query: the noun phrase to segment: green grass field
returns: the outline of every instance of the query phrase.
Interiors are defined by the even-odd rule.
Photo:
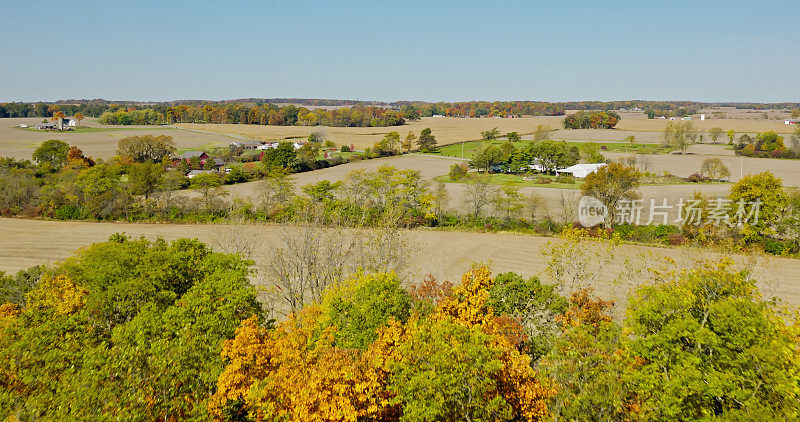
[[[646,143],[612,142],[596,142],[599,152],[614,152],[648,154],[666,154],[674,151],[674,148],[664,147],[658,144]],[[471,159],[488,141],[472,141],[463,143],[449,145],[438,147],[429,154],[451,157]],[[532,141],[521,141],[512,143],[516,149],[520,149],[524,148]],[[501,145],[508,142],[502,139],[496,139],[488,142],[492,145]],[[569,147],[575,146],[579,147],[586,142],[566,142]]]

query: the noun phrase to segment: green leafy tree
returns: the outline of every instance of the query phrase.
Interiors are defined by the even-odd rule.
[[[67,156],[70,148],[68,144],[59,140],[49,140],[42,143],[32,154],[32,159],[47,171],[57,171],[67,163]]]
[[[218,190],[222,183],[222,178],[219,174],[211,173],[204,173],[196,175],[192,178],[190,184],[191,188],[199,192],[202,196],[207,210],[212,209],[213,202],[220,193]]]
[[[312,168],[319,158],[320,150],[319,144],[309,142],[301,147],[296,152],[296,163],[301,166],[307,168]]]
[[[341,182],[332,183],[327,180],[323,180],[314,184],[310,184],[302,187],[302,190],[308,197],[317,202],[324,202],[334,200],[334,192],[341,186]]]
[[[464,179],[468,174],[468,167],[462,163],[455,163],[450,166],[449,177],[452,181],[458,181]]]
[[[247,279],[249,263],[231,255],[216,254],[197,241],[179,240],[169,244],[163,241],[129,240],[124,235],[113,235],[110,241],[91,246],[49,271],[28,294],[26,306],[8,329],[0,325],[0,371],[4,376],[0,384],[0,415],[25,420],[103,420],[110,416],[124,420],[208,420],[208,399],[224,366],[221,354],[223,342],[231,338],[243,319],[262,315],[254,290]]]
[[[374,145],[373,149],[377,154],[382,155],[391,155],[397,153],[400,142],[400,137],[399,132],[393,131],[388,133],[378,142]]]
[[[133,136],[120,139],[118,143],[117,155],[131,158],[135,161],[140,163],[147,162],[160,162],[165,158],[175,153],[175,144],[171,136],[161,135],[155,137],[151,135],[145,135],[143,136]]]
[[[35,288],[45,268],[41,266],[36,266],[25,270],[20,270],[13,276],[0,272],[0,304],[9,303],[25,306],[26,302],[26,296],[28,292]]]
[[[581,143],[581,145],[579,148],[580,153],[581,161],[587,163],[601,163],[605,162],[605,157],[600,153],[596,143],[591,142]]]
[[[521,141],[521,137],[518,132],[510,132],[506,134],[506,138],[508,141],[513,143]]]
[[[262,163],[267,171],[282,170],[291,170],[295,165],[297,161],[297,153],[292,143],[286,142],[282,142],[275,148],[266,149],[262,158]]]
[[[533,142],[529,144],[524,153],[527,158],[537,163],[547,172],[552,172],[560,168],[568,167],[577,163],[580,158],[580,151],[576,148],[573,149],[567,146],[566,142],[562,141],[543,140],[538,142]]]
[[[489,293],[488,305],[492,308],[497,315],[508,315],[519,321],[523,328],[527,340],[521,344],[522,352],[528,353],[535,362],[547,353],[560,333],[560,327],[556,318],[567,310],[568,301],[557,292],[555,286],[541,283],[536,276],[526,279],[513,272],[497,274]]]
[[[786,324],[771,302],[761,299],[753,279],[743,272],[732,272],[724,262],[715,266],[707,265],[666,284],[641,287],[631,299],[626,324],[631,340],[627,348],[638,364],[624,379],[638,394],[643,418],[655,420],[696,420],[706,418],[724,418],[736,420],[742,414],[759,414],[758,419],[795,419],[800,416],[797,380],[800,375],[797,344],[797,328]]]
[[[417,139],[417,143],[420,149],[424,152],[429,152],[435,148],[437,144],[435,137],[431,132],[431,128],[426,128],[421,131],[419,138]]]
[[[142,195],[146,204],[152,194],[159,190],[165,169],[162,163],[150,163],[146,163],[129,166],[128,175],[128,188],[131,195]]]
[[[410,152],[413,148],[415,142],[417,138],[415,134],[413,132],[409,131],[407,135],[401,144],[401,148],[407,152]]]
[[[507,221],[511,221],[520,218],[524,207],[524,197],[520,192],[518,187],[512,186],[503,186],[495,191],[495,194],[492,200],[496,213]]]
[[[755,150],[759,151],[763,151],[770,152],[777,151],[785,148],[783,138],[773,131],[766,132],[760,133],[756,136],[755,146]]]
[[[492,140],[496,138],[500,135],[500,130],[496,127],[493,128],[493,129],[481,132],[482,140],[487,141]]]
[[[490,171],[492,167],[500,164],[504,162],[504,155],[501,149],[494,145],[488,145],[475,155],[475,156],[469,163],[470,166],[474,168],[480,169],[486,172]]]
[[[512,416],[511,406],[498,394],[498,386],[494,377],[503,367],[503,363],[499,358],[499,351],[494,348],[490,336],[477,327],[467,327],[447,321],[424,324],[407,340],[396,347],[397,354],[400,358],[389,365],[392,373],[389,389],[394,395],[394,402],[402,404],[403,414],[400,420],[415,421],[452,420],[510,420]]]
[[[641,178],[641,173],[633,167],[626,166],[620,163],[611,163],[587,175],[581,188],[583,195],[591,196],[599,200],[606,206],[610,220],[605,223],[608,225],[613,221],[617,214],[617,210],[622,200],[637,200],[639,196],[638,189]]]
[[[320,323],[323,328],[331,326],[336,328],[334,345],[344,349],[356,348],[364,350],[378,338],[378,329],[386,326],[390,319],[403,323],[410,317],[411,299],[408,293],[404,290],[398,277],[393,274],[379,273],[370,275],[359,274],[328,289],[323,297],[321,305],[322,315]]]
[[[631,391],[621,380],[631,365],[624,352],[623,328],[613,321],[609,313],[613,303],[590,297],[591,290],[586,289],[575,292],[570,298],[569,307],[558,318],[564,331],[555,338],[551,349],[541,361],[539,367],[542,375],[548,378],[558,387],[549,404],[549,409],[554,420],[589,421],[618,420],[636,420],[635,401],[636,393]]]
[[[729,144],[732,146],[735,138],[735,131],[732,129],[731,129],[727,131],[727,136],[729,139]]]
[[[732,206],[730,211],[733,215],[731,219],[734,224],[738,222],[736,215],[740,210],[738,205],[741,201],[744,205],[742,212],[746,215],[753,214],[750,220],[741,228],[747,240],[753,241],[774,233],[774,226],[780,219],[784,212],[787,202],[787,196],[783,188],[782,180],[775,177],[770,171],[754,175],[747,175],[731,187],[729,197],[732,202]],[[758,210],[757,221],[756,220],[756,209]],[[755,205],[756,201],[759,201],[759,205]]]
[[[718,141],[719,137],[724,133],[723,129],[719,127],[714,127],[709,130],[709,136],[715,145]]]

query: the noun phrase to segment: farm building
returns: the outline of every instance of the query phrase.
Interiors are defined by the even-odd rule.
[[[263,145],[263,142],[259,141],[238,141],[236,142],[231,142],[230,147],[232,149],[242,148],[244,150],[252,150],[257,149]]]
[[[188,172],[187,177],[187,178],[191,179],[199,175],[206,174],[213,174],[217,173],[216,171],[208,170],[192,170]]]
[[[605,163],[596,163],[592,164],[577,164],[563,169],[557,170],[557,174],[570,174],[577,178],[585,178],[589,174],[593,172],[606,165]]]
[[[217,170],[225,166],[225,162],[218,158],[211,159],[205,151],[186,151],[181,155],[173,160],[174,164],[177,164],[184,160],[188,164],[190,160],[196,157],[199,158],[200,162],[203,166],[203,168],[207,169],[212,168]]]
[[[201,160],[204,160],[208,158],[207,152],[203,151],[187,151],[182,154],[182,155],[178,157],[178,160],[185,160],[187,161],[193,158],[197,157]]]
[[[281,142],[275,141],[266,142],[266,143],[255,149],[262,150],[266,150],[276,148],[280,145]],[[292,142],[291,144],[293,145],[294,149],[300,149],[303,145],[303,144],[296,142]]]
[[[785,119],[785,124],[800,124],[800,119],[787,119],[786,121]]]

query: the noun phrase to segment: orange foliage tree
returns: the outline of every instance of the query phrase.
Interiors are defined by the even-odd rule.
[[[320,305],[308,306],[273,329],[259,326],[254,318],[247,320],[237,329],[235,338],[225,343],[222,354],[229,363],[218,379],[217,391],[209,402],[210,413],[219,421],[245,416],[261,420],[319,421],[328,420],[398,420],[403,413],[419,409],[406,399],[398,383],[408,377],[421,382],[414,384],[424,388],[424,377],[420,378],[419,367],[435,375],[437,367],[421,365],[414,355],[421,341],[431,339],[429,327],[437,327],[443,335],[434,344],[452,344],[449,355],[466,363],[466,381],[483,383],[481,390],[486,396],[475,402],[495,405],[503,419],[539,420],[547,414],[546,400],[553,393],[538,382],[528,356],[516,349],[520,330],[506,319],[495,316],[487,303],[492,280],[486,267],[478,267],[465,274],[460,285],[449,294],[449,286],[433,288],[431,280],[414,294],[434,297],[437,303],[433,309],[424,314],[416,313],[404,324],[393,318],[377,330],[377,337],[365,350],[336,347],[336,327],[319,323],[326,320]],[[479,373],[471,374],[473,357],[461,352],[480,351],[483,364]],[[452,361],[442,363],[449,369],[461,369]]]

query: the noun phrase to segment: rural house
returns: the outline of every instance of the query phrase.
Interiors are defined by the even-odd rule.
[[[192,158],[198,158],[200,162],[205,170],[213,170],[217,171],[224,167],[225,163],[222,159],[216,158],[212,158],[204,151],[186,151],[174,160],[173,162],[176,166],[181,162],[185,161],[188,165]]]

